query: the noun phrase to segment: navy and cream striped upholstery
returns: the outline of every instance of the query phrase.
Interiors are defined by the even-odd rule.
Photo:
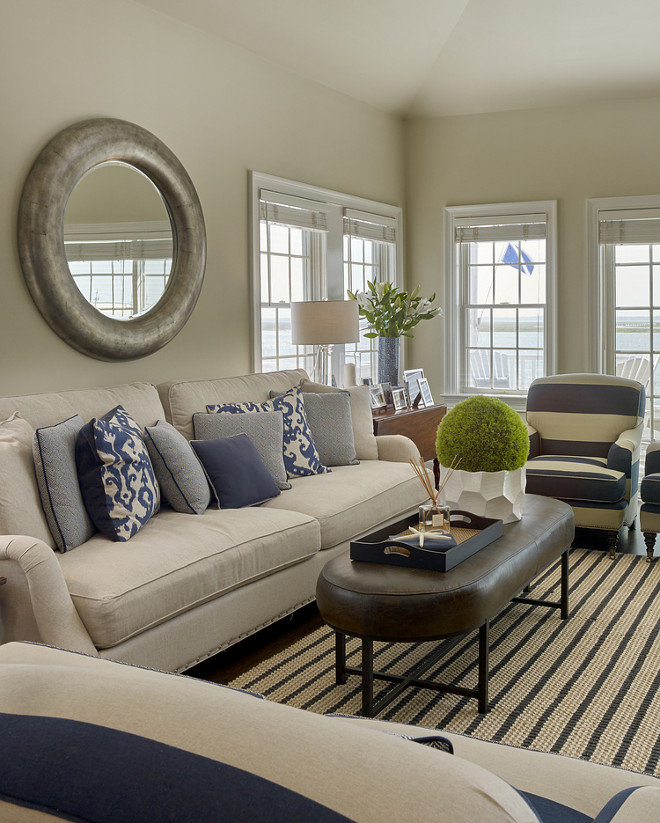
[[[622,524],[634,521],[638,491],[639,456],[645,406],[645,388],[637,381],[616,376],[591,374],[566,374],[536,379],[528,391],[526,418],[530,432],[530,458],[526,466],[527,492],[563,499],[574,508],[576,526],[617,531]]]
[[[366,823],[435,821],[505,823],[657,823],[660,812],[660,781],[654,777],[552,754],[446,733],[370,719],[325,717],[201,680],[137,667],[34,644],[8,643],[0,646],[0,819],[5,823],[43,823],[45,819],[95,822],[267,823]]]
[[[531,805],[506,781],[482,767],[443,751],[379,731],[345,725],[332,719],[193,678],[144,669],[38,645],[11,643],[0,646],[0,820],[6,823],[63,819],[99,823],[149,823],[170,821],[180,823],[347,823],[371,823],[443,820],[497,823],[539,823]]]

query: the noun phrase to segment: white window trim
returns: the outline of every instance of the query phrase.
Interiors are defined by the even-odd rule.
[[[259,321],[260,313],[260,268],[259,194],[262,189],[281,194],[318,202],[320,208],[328,214],[328,236],[326,268],[341,273],[341,277],[331,278],[327,280],[328,298],[338,300],[346,299],[343,289],[343,221],[345,209],[386,217],[393,220],[396,228],[396,285],[403,287],[403,213],[401,207],[386,204],[250,170],[249,179],[250,244],[249,253],[249,263],[251,274],[251,315],[252,367],[254,372],[261,371],[261,330]]]
[[[445,309],[444,324],[445,334],[444,357],[445,389],[444,394],[449,406],[470,395],[460,392],[459,355],[455,348],[460,338],[460,318],[461,306],[460,285],[458,281],[458,264],[456,244],[454,240],[456,222],[460,219],[468,218],[478,222],[482,219],[486,222],[495,217],[545,215],[547,227],[546,246],[546,282],[545,369],[548,375],[555,373],[556,367],[557,335],[556,321],[557,287],[556,267],[557,251],[557,200],[536,201],[444,207],[444,263],[445,279],[444,301]],[[518,395],[507,393],[499,396],[513,407],[520,410],[524,409],[526,395]]]
[[[613,353],[606,351],[613,340],[612,316],[609,309],[614,305],[614,296],[609,293],[610,285],[603,281],[603,269],[601,265],[601,252],[599,242],[599,222],[606,213],[637,210],[641,212],[645,209],[660,209],[660,195],[623,196],[622,197],[592,198],[587,200],[587,258],[588,280],[592,297],[590,304],[590,326],[593,331],[589,336],[589,361],[591,372],[603,373]]]

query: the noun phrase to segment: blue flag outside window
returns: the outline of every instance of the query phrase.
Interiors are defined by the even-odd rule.
[[[534,266],[531,261],[531,259],[524,251],[520,250],[520,259],[519,256],[519,251],[518,247],[509,242],[505,251],[501,259],[501,262],[511,265],[517,268],[520,264],[521,271],[529,275],[533,275]]]

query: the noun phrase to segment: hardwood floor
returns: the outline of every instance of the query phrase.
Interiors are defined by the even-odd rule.
[[[322,625],[322,621],[315,604],[311,603],[296,612],[193,668],[187,671],[187,675],[222,684],[226,684],[244,672]],[[618,550],[623,553],[646,555],[646,550],[643,535],[638,528],[630,529],[623,527],[620,533]],[[596,530],[577,529],[573,547],[607,551],[607,533]]]

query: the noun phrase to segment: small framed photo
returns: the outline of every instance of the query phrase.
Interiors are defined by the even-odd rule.
[[[381,389],[385,400],[385,404],[389,407],[394,408],[394,405],[392,391],[392,387],[389,382],[385,382],[380,384]]]
[[[425,377],[423,369],[412,369],[403,371],[405,387],[408,393],[408,403],[412,406],[418,395],[420,390],[418,384],[418,380]]]
[[[407,408],[408,403],[407,402],[406,391],[404,387],[396,387],[392,388],[393,404],[396,411],[402,410]]]
[[[433,397],[432,396],[428,381],[426,378],[418,378],[418,384],[419,390],[421,394],[422,402],[425,407],[430,407],[434,405]]]
[[[372,410],[385,408],[386,406],[385,398],[380,384],[370,385],[370,398]]]

